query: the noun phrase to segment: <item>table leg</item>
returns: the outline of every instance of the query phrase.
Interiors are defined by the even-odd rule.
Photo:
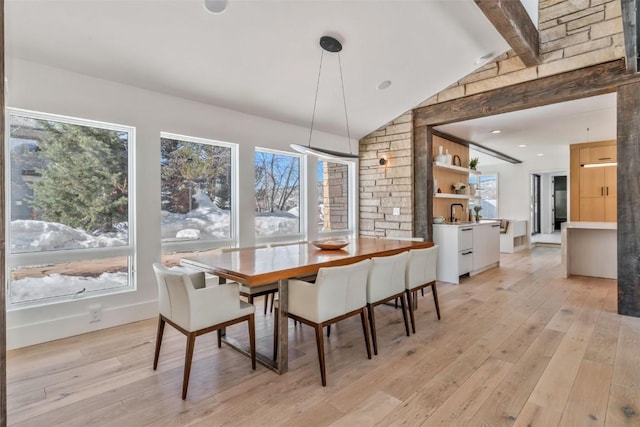
[[[282,279],[278,281],[278,290],[279,294],[278,309],[279,311],[278,324],[273,326],[279,328],[278,333],[278,347],[276,371],[280,374],[285,374],[288,370],[288,279]]]

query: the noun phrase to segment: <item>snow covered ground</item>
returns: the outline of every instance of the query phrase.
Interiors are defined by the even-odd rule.
[[[122,246],[127,244],[128,232],[126,223],[118,224],[114,232],[94,235],[62,224],[35,220],[16,220],[11,222],[11,253],[22,253]],[[105,273],[98,276],[90,275],[78,268],[77,275],[62,274],[53,271],[52,266],[44,266],[35,275],[44,277],[24,277],[11,281],[10,292],[10,301],[14,303],[41,300],[56,296],[73,294],[83,287],[87,292],[127,286],[127,272]],[[199,207],[186,214],[175,214],[163,211],[161,221],[162,239],[211,240],[229,238],[230,222],[229,211],[220,209],[208,200],[198,200]],[[261,236],[294,233],[298,231],[299,223],[296,210],[256,215],[256,235]]]

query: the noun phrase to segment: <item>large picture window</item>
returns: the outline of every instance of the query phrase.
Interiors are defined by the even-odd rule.
[[[255,231],[257,237],[287,235],[298,235],[302,234],[301,217],[301,163],[301,156],[263,149],[258,149],[255,153],[255,204],[256,208]]]
[[[163,246],[167,250],[202,249],[230,243],[234,237],[234,192],[235,186],[233,177],[236,152],[235,145],[227,143],[164,133],[161,136],[161,203],[162,215],[161,230]]]
[[[133,242],[131,161],[134,128],[20,110],[8,109],[8,124],[6,182],[11,186],[7,188],[8,256],[8,295],[9,305],[41,303],[81,296],[131,289]]]
[[[318,227],[320,232],[347,230],[350,228],[350,209],[349,190],[350,186],[349,173],[349,164],[323,160],[319,160],[317,174],[318,206]]]

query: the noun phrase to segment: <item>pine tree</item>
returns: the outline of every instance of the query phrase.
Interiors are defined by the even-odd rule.
[[[37,171],[42,175],[40,179],[32,184],[34,191],[34,207],[40,211],[43,220],[61,223],[90,232],[112,232],[116,223],[128,221],[128,142],[123,132],[62,123],[46,123],[47,135],[39,145],[40,155],[46,165]]]

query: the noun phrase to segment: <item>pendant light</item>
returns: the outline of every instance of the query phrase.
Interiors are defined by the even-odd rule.
[[[291,144],[291,148],[304,154],[309,154],[328,159],[355,159],[359,157],[357,154],[353,154],[351,150],[351,141],[348,120],[343,76],[339,52],[342,50],[342,45],[336,38],[329,36],[321,36],[319,43],[322,49],[321,53],[315,97],[309,136],[309,140],[307,145]],[[340,74],[343,103],[348,141],[349,145],[349,153],[345,153],[327,149],[311,146],[311,142],[317,104],[320,79],[324,54],[325,51],[338,54],[338,61]]]

